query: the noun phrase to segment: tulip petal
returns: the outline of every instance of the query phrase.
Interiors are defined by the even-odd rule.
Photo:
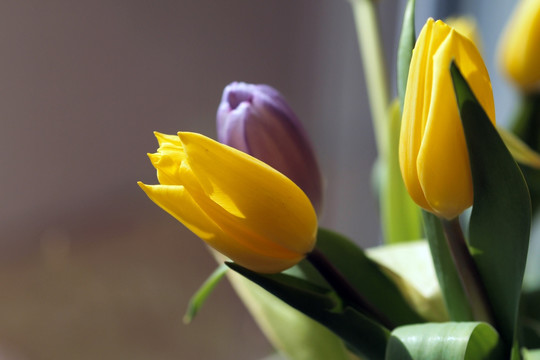
[[[301,254],[281,245],[280,244],[261,235],[257,226],[244,216],[227,194],[218,192],[214,192],[209,196],[201,186],[200,182],[186,162],[180,166],[181,172],[182,183],[194,201],[206,215],[210,219],[219,226],[222,232],[233,238],[246,249],[255,252],[260,252],[270,257],[287,259],[296,258]]]
[[[160,183],[164,185],[175,185],[179,184],[179,168],[178,164],[173,157],[164,155],[158,154],[148,154],[149,157],[153,165],[157,171],[157,176]]]
[[[149,154],[148,155],[153,165],[156,169],[159,182],[164,185],[177,185],[181,184],[179,170],[180,172],[179,165],[185,160],[185,154],[178,136],[174,135],[160,134],[162,133],[154,132],[160,146],[157,153]]]
[[[418,153],[417,166],[419,173],[419,179],[426,198],[431,208],[437,213],[449,219],[458,215],[466,208],[472,205],[472,181],[467,148],[457,106],[455,95],[447,90],[452,88],[449,66],[454,59],[467,78],[491,119],[494,119],[494,108],[489,77],[478,52],[472,42],[440,21],[434,25],[442,27],[440,32],[447,34],[437,50],[433,56],[433,83],[430,87],[433,93],[421,148]]]
[[[189,165],[204,191],[212,200],[221,205],[237,208],[243,216],[245,224],[251,224],[253,228],[257,229],[257,234],[263,238],[272,239],[277,244],[298,254],[305,254],[313,248],[317,224],[317,218],[309,200],[301,190],[290,180],[283,175],[264,163],[235,149],[218,143],[201,135],[193,133],[178,133],[184,147]]]
[[[433,25],[433,20],[429,19],[419,35],[411,60],[405,97],[403,113],[403,118],[401,130],[399,158],[405,184],[409,193],[414,201],[422,207],[428,210],[431,210],[419,182],[416,161],[417,157],[422,141],[424,122],[424,117],[416,114],[422,114],[427,111],[431,94],[429,91],[425,91],[426,87],[426,82],[431,83],[430,68],[427,63],[430,43],[427,39],[431,38],[431,34]]]
[[[160,147],[166,145],[164,144],[169,144],[174,145],[180,148],[182,147],[180,140],[177,135],[172,135],[160,133],[156,131],[154,134],[156,137],[160,146]]]
[[[218,110],[217,120],[218,138],[220,142],[234,147],[239,150],[244,152],[249,153],[244,127],[246,122],[246,119],[249,115],[249,109],[251,108],[249,104],[245,102],[238,104],[236,108],[231,109],[228,102],[226,102],[221,104]]]
[[[143,189],[150,199],[183,224],[196,235],[213,248],[242,265],[260,273],[272,273],[279,272],[292,266],[297,263],[303,258],[303,254],[294,254],[284,258],[281,253],[276,257],[271,256],[268,252],[255,246],[243,243],[243,242],[228,236],[199,206],[183,186],[173,185],[146,185],[140,182],[139,186]]]
[[[256,252],[262,252],[270,257],[285,258],[296,258],[298,254],[271,241],[252,230],[253,225],[246,221],[244,216],[227,194],[218,192],[209,197],[201,186],[199,179],[194,176],[193,172],[185,160],[186,155],[182,148],[170,143],[162,143],[158,154],[150,154],[149,156],[157,170],[161,185],[183,185],[183,197],[189,196],[185,192],[189,193],[190,200],[205,214],[204,218],[213,222],[219,227],[221,231],[235,237],[246,248]],[[179,208],[175,207],[168,210],[179,213]],[[179,199],[177,206],[187,200]],[[170,152],[164,148],[170,147]]]
[[[458,51],[456,42],[453,37],[457,35],[453,30],[449,32],[433,57],[433,83],[429,86],[433,93],[429,113],[423,136],[423,142],[418,154],[417,163],[419,180],[429,205],[437,213],[442,214],[449,219],[456,216],[472,204],[472,182],[466,145],[457,107],[455,96],[452,92],[448,91],[452,86],[449,70],[451,59]]]
[[[402,132],[400,138],[400,163],[406,187],[414,201],[423,208],[447,219],[455,217],[472,204],[472,182],[468,154],[455,96],[449,70],[453,59],[469,82],[475,94],[491,120],[495,122],[495,112],[490,80],[481,56],[472,41],[442,22],[429,19],[420,34],[411,61],[403,111]]]
[[[273,107],[254,104],[247,115],[257,119],[257,121],[247,121],[244,126],[246,144],[250,155],[264,162],[285,175],[296,184],[301,184],[303,190],[310,198],[315,206],[321,203],[321,185],[318,166],[310,145],[303,129],[299,127],[300,123],[294,118],[285,117],[281,110]],[[238,150],[243,150],[235,146]]]
[[[203,240],[209,239],[219,232],[219,227],[203,213],[182,185],[148,185],[138,182],[138,184],[151,200],[176,219],[184,224],[190,230]]]
[[[321,211],[322,193],[322,185],[320,173],[316,159],[307,135],[300,122],[281,94],[270,86],[234,82],[227,86],[224,90],[217,114],[217,125],[218,141],[242,151],[266,163],[286,176],[301,188],[310,199],[317,213]]]
[[[505,29],[499,50],[502,65],[509,77],[513,80],[526,92],[537,91],[540,87],[540,67],[538,64],[540,57],[540,2],[536,0],[521,0],[512,15],[510,20]]]

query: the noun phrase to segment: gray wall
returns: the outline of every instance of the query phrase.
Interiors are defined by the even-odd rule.
[[[144,155],[157,147],[150,131],[156,130],[173,133],[179,130],[195,131],[214,136],[214,118],[222,87],[234,80],[272,84],[284,93],[309,130],[317,149],[327,182],[325,223],[352,235],[366,232],[356,219],[371,211],[373,203],[368,194],[369,176],[366,171],[374,157],[369,117],[352,20],[346,1],[278,1],[256,2],[236,0],[212,4],[202,1],[120,2],[4,2],[1,6],[1,41],[4,54],[0,59],[2,73],[0,108],[3,125],[0,140],[6,150],[0,155],[3,168],[0,226],[7,229],[42,227],[65,214],[73,214],[121,193],[143,198],[134,181],[155,182],[153,171]],[[360,189],[351,197],[350,186]],[[337,210],[343,207],[352,207],[352,211]]]

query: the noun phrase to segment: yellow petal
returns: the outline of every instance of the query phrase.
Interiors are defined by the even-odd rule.
[[[158,153],[154,154],[148,154],[149,157],[153,165],[157,171],[157,175],[159,183],[165,185],[175,185],[180,183],[179,174],[179,166],[180,162],[169,156],[164,156]]]
[[[251,244],[242,242],[229,236],[215,223],[206,214],[193,199],[189,193],[183,186],[163,185],[145,185],[139,181],[139,185],[151,199],[163,209],[174,217],[210,246],[243,266],[255,271],[263,273],[276,273],[295,265],[303,258],[303,254],[290,254],[286,257],[281,253],[276,256],[272,256],[265,250]]]
[[[511,18],[504,31],[499,48],[500,60],[503,68],[511,79],[517,83],[524,91],[528,92],[540,89],[540,66],[538,66],[540,59],[540,1],[536,0],[521,0],[517,6]]]
[[[491,120],[495,123],[495,112],[490,80],[481,56],[472,41],[442,22],[429,19],[419,35],[412,57],[405,98],[400,139],[400,164],[407,189],[415,202],[425,209],[448,219],[455,217],[472,204],[472,181],[466,144],[450,72],[450,64],[454,60],[471,87],[477,98]]]
[[[249,229],[264,239],[270,239],[276,244],[297,254],[305,254],[313,249],[317,226],[316,215],[307,196],[290,180],[283,175],[267,165],[244,153],[214,141],[199,134],[191,133],[178,133],[179,137],[184,147],[190,168],[208,197],[225,209],[233,209],[243,215],[235,220],[245,229]]]
[[[291,259],[305,254],[300,253],[283,246],[272,238],[268,238],[261,235],[256,224],[250,221],[242,216],[238,216],[236,212],[230,212],[237,209],[230,205],[226,208],[209,197],[205,192],[189,166],[185,162],[181,167],[181,172],[182,184],[192,199],[206,216],[217,225],[224,234],[228,237],[236,239],[237,243],[242,245],[245,250],[265,254],[270,257],[275,258]]]
[[[162,133],[154,132],[160,146],[157,153],[149,154],[148,155],[153,165],[156,169],[159,182],[164,185],[176,185],[180,184],[179,171],[180,171],[179,166],[185,159],[185,154],[178,136],[174,135],[160,134]]]
[[[476,22],[474,18],[470,16],[460,16],[456,17],[450,17],[445,20],[445,23],[473,42],[479,51],[481,52],[482,50],[480,35],[478,31],[478,27]]]
[[[456,33],[451,30],[434,56],[433,66],[434,70],[434,80],[431,87],[433,94],[422,143],[417,160],[417,166],[421,185],[425,196],[432,209],[448,218],[452,218],[456,216],[472,204],[472,183],[466,145],[455,96],[449,70],[452,57],[456,55],[459,47],[455,39]]]
[[[448,34],[443,42],[433,57],[434,75],[432,89],[433,93],[430,112],[417,162],[420,180],[426,199],[434,211],[449,219],[459,215],[463,210],[472,205],[473,197],[471,172],[467,148],[458,108],[449,69],[451,61],[454,60],[493,122],[494,116],[494,105],[488,73],[478,52],[471,41],[441,22],[437,22],[436,26],[441,26],[443,31]]]
[[[431,91],[425,91],[426,86],[431,87],[431,68],[428,64],[430,45],[430,41],[433,24],[433,19],[429,19],[419,35],[416,45],[414,49],[409,70],[402,120],[399,149],[399,159],[405,185],[413,200],[422,207],[429,210],[430,208],[419,182],[416,161],[422,140],[424,121],[424,113],[428,114]]]
[[[157,132],[153,132],[156,137],[158,141],[158,143],[160,147],[165,145],[166,144],[174,145],[181,148],[182,146],[180,140],[177,135],[173,135],[165,134]]]
[[[193,201],[188,193],[182,185],[148,185],[138,182],[138,184],[151,200],[172,216],[182,223],[199,237],[204,240],[212,238],[215,234],[220,232],[219,227],[208,218]]]

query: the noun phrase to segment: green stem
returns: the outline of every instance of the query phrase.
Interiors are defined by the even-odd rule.
[[[374,0],[350,0],[353,9],[359,45],[364,71],[372,116],[373,125],[379,156],[385,156],[387,149],[387,140],[386,131],[389,102],[389,89],[380,33],[380,29]]]
[[[486,291],[481,280],[480,275],[466,243],[458,218],[450,220],[441,219],[441,221],[448,245],[451,254],[464,291],[468,299],[474,320],[486,322],[494,326],[495,323],[492,309],[488,300]]]
[[[395,325],[382,313],[375,307],[361,294],[355,289],[343,275],[326,257],[321,251],[316,248],[305,257],[317,270],[324,278],[328,283],[342,299],[346,303],[363,314],[377,321],[390,330],[394,329]]]
[[[398,158],[398,150],[401,114],[398,108],[390,109],[390,95],[385,60],[380,33],[380,29],[375,0],[350,0],[355,20],[357,35],[371,111],[371,115],[378,153],[380,182],[380,212],[384,241],[388,243],[393,243],[416,240],[420,238],[422,229],[420,212],[407,193],[400,174]],[[414,32],[411,36],[414,43]],[[414,2],[410,7],[414,8]]]

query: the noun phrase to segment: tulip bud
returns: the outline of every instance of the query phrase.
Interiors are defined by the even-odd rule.
[[[286,177],[266,164],[242,152],[196,133],[180,133],[176,136],[155,133],[160,146],[156,154],[148,154],[156,170],[160,185],[146,185],[140,182],[140,186],[155,203],[182,223],[210,246],[242,266],[254,271],[264,273],[276,273],[293,266],[304,258],[314,247],[317,228],[317,217],[309,200],[299,187]]]
[[[256,85],[236,82],[227,86],[224,90],[217,114],[217,125],[218,141],[247,153],[271,166],[288,177],[304,191],[311,201],[316,211],[320,213],[322,198],[322,183],[318,165],[306,131],[281,94],[272,87],[265,85]]]
[[[442,22],[429,19],[423,28],[416,43],[411,60],[405,97],[400,138],[399,152],[400,166],[406,187],[413,200],[424,209],[447,219],[454,218],[471,205],[473,200],[472,179],[467,148],[453,85],[450,74],[450,64],[454,60],[492,122],[495,121],[494,103],[489,76],[478,50],[470,40]]]
[[[504,70],[510,79],[518,85],[523,91],[528,92],[540,90],[540,0],[522,0],[517,6],[506,27],[503,33],[499,49],[500,61]]]

